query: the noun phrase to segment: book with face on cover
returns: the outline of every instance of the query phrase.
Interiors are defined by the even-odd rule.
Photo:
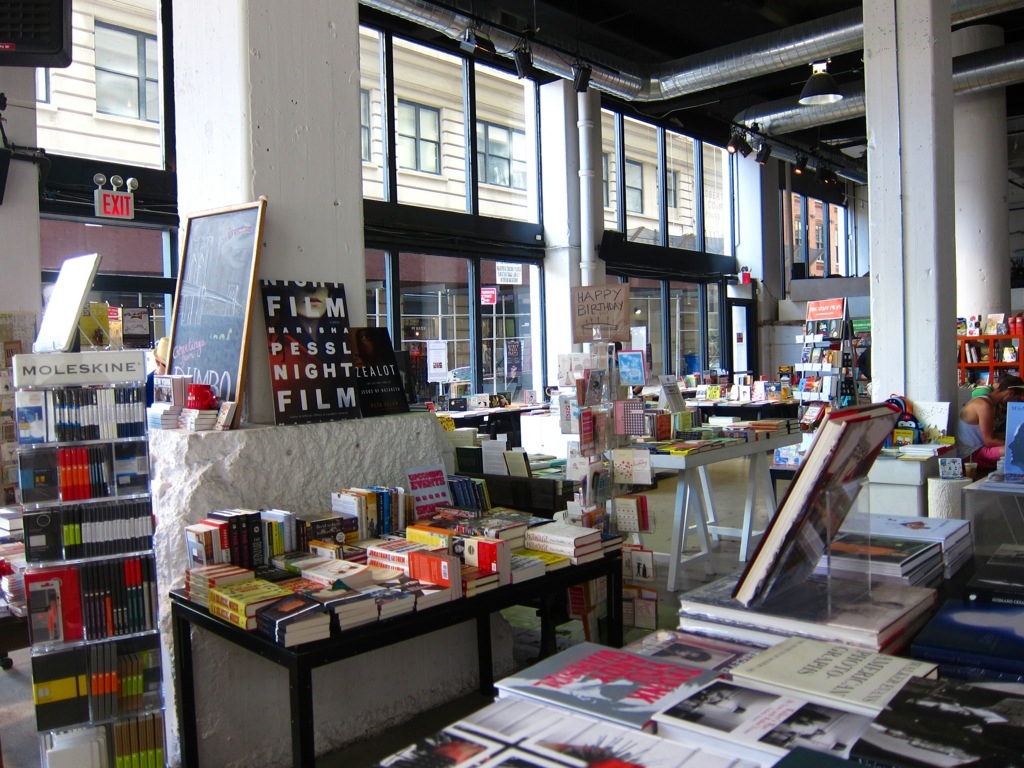
[[[635,729],[651,730],[653,714],[684,697],[700,683],[717,675],[704,669],[665,662],[584,641],[495,683],[501,696],[516,695],[573,710]]]

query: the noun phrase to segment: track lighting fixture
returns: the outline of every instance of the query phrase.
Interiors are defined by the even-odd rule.
[[[798,153],[796,156],[796,162],[793,171],[794,174],[798,175],[802,175],[807,168],[809,157],[805,154]]]
[[[834,170],[823,163],[819,163],[815,177],[816,181],[824,186],[833,186],[839,184],[839,180],[837,175]]]
[[[512,51],[512,53],[518,77],[523,79],[528,77],[532,68],[532,54],[529,45],[524,41],[521,45]]]
[[[573,83],[575,92],[579,93],[583,93],[587,91],[592,72],[591,66],[582,61],[578,60],[572,67]]]
[[[483,53],[496,54],[495,44],[480,32],[471,28],[466,30],[459,45],[462,50],[471,54]]]
[[[840,101],[843,96],[837,84],[827,70],[827,61],[812,63],[812,74],[804,86],[798,100],[800,104],[806,106],[831,104]]]
[[[727,145],[727,151],[731,154],[735,154],[739,152],[741,156],[746,157],[750,155],[753,149],[742,133],[736,131],[732,136]]]
[[[765,165],[772,154],[772,146],[766,141],[762,141],[755,158],[756,162],[761,165]]]

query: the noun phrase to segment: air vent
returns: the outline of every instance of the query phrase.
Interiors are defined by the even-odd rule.
[[[3,0],[0,4],[0,66],[46,67],[59,68],[68,66],[72,60],[71,21],[71,0]]]

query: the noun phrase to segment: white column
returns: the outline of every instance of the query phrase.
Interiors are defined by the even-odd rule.
[[[570,82],[560,79],[541,86],[540,93],[543,187],[545,239],[547,245],[544,269],[547,300],[546,331],[548,386],[556,383],[558,354],[572,352],[570,304],[569,299],[571,287],[581,285],[581,255],[580,180],[577,171],[579,167],[579,145],[576,108],[577,96]],[[599,121],[596,130],[599,138],[600,126]]]
[[[0,283],[0,310],[7,312],[41,312],[39,191],[39,166],[29,161],[11,160],[0,210],[0,243],[4,243],[0,260],[4,278]],[[3,69],[3,82],[0,88],[7,96],[7,108],[4,112],[6,134],[11,143],[19,146],[32,147],[36,145],[36,118],[34,69],[30,67],[9,67]]]
[[[954,401],[956,381],[955,348],[955,286],[952,151],[952,89],[949,3],[942,0],[868,0],[864,3],[866,104],[869,152],[869,223],[871,264],[872,371],[877,399],[896,392],[925,401]]]
[[[953,101],[957,295],[956,308],[958,317],[976,313],[1008,312],[1010,307],[1009,233],[1005,178],[1007,158],[1005,88],[994,88],[977,93],[955,96]],[[1003,28],[990,25],[977,25],[958,30],[952,34],[952,53],[957,56],[1003,45]]]
[[[356,0],[304,2],[300,14],[288,3],[260,0],[209,3],[202,0],[175,0],[175,84],[179,206],[184,225],[185,214],[252,201],[263,195],[268,201],[259,273],[264,278],[344,282],[351,325],[365,323],[364,264],[358,91],[359,87],[358,9]],[[263,314],[259,307],[252,315],[246,388],[250,422],[274,423]]]

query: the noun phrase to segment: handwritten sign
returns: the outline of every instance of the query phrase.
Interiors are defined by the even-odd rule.
[[[186,231],[175,298],[171,336],[171,350],[167,371],[172,374],[192,374],[194,383],[210,384],[220,401],[241,401],[245,369],[250,310],[254,296],[266,197],[257,202],[189,216]],[[242,409],[236,408],[236,420]]]
[[[624,283],[612,283],[604,285],[576,287],[572,289],[572,301],[573,343],[588,343],[596,340],[630,342],[629,297],[629,285]]]

